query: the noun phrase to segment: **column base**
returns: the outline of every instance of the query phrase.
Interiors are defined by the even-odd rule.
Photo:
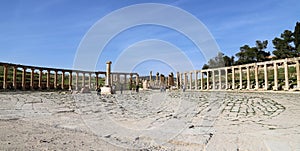
[[[112,90],[110,86],[103,86],[105,87],[101,87],[101,95],[104,94],[108,95],[106,94],[112,94]]]

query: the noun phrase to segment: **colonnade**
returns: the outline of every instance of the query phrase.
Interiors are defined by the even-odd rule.
[[[231,89],[248,90],[300,90],[300,69],[299,65],[300,57],[296,58],[290,58],[278,60],[262,62],[240,65],[235,66],[192,71],[184,72],[181,73],[177,72],[177,87],[181,89],[184,85],[187,89],[194,90],[227,90]],[[263,73],[263,75],[260,74]]]
[[[3,74],[2,79],[0,75],[0,89],[11,89],[34,90],[41,90],[45,89],[49,90],[52,89],[73,90],[78,90],[83,87],[93,88],[94,87],[99,87],[99,79],[101,75],[107,77],[118,76],[118,80],[122,74],[126,77],[124,81],[126,84],[127,80],[126,78],[129,74],[131,80],[134,75],[138,81],[138,73],[115,73],[99,71],[95,72],[78,70],[73,70],[52,68],[31,66],[7,63],[0,63],[0,67],[3,66]],[[106,78],[105,84],[107,84],[111,86],[112,82],[112,78]]]

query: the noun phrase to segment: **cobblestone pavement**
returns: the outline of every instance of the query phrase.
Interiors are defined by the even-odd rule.
[[[300,93],[240,92],[235,91],[229,92],[181,92],[175,91],[163,93],[156,91],[143,91],[139,93],[129,92],[122,94],[98,96],[94,93],[82,94],[72,94],[52,92],[6,92],[0,94],[0,150],[101,150],[129,150],[133,149],[168,150],[300,150]]]

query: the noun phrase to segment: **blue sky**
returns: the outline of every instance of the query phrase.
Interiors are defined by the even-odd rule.
[[[161,3],[177,7],[186,11],[194,16],[205,25],[217,42],[221,51],[227,55],[231,56],[238,52],[240,47],[246,44],[254,46],[256,40],[269,40],[269,46],[267,50],[271,51],[273,50],[271,42],[274,37],[278,37],[286,29],[293,30],[297,21],[300,21],[300,5],[299,0],[259,0],[245,1],[233,0],[229,1],[213,0],[209,1],[195,0],[178,0],[180,1],[168,0],[161,1],[155,0],[113,0],[109,1],[101,0],[91,0],[87,1],[83,0],[53,0],[49,1],[25,0],[0,1],[0,62],[8,62],[21,64],[63,68],[73,68],[74,59],[80,43],[86,34],[93,25],[102,18],[112,12],[124,7],[136,4],[147,3]],[[172,29],[156,25],[141,25],[123,31],[114,37],[104,48],[97,64],[96,70],[105,70],[105,62],[109,60],[113,61],[113,67],[121,53],[132,48],[139,48],[134,44],[141,44],[141,41],[152,39],[160,40],[169,43],[183,51],[192,63],[195,69],[200,69],[207,60],[191,40],[184,35]],[[145,74],[152,70],[155,72],[162,72],[166,74],[172,69],[168,63],[164,63],[155,59],[142,62],[134,67],[133,71]],[[157,53],[157,48],[153,46],[153,52]],[[165,19],[176,20],[176,16],[172,18]],[[142,9],[140,13],[146,13]],[[123,23],[127,20],[121,20]],[[119,24],[113,22],[110,24]]]

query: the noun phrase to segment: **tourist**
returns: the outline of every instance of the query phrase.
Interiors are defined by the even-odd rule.
[[[139,90],[139,85],[137,85],[136,87],[136,91],[138,94]]]
[[[95,90],[97,91],[97,95],[101,95],[101,88],[99,87]]]

